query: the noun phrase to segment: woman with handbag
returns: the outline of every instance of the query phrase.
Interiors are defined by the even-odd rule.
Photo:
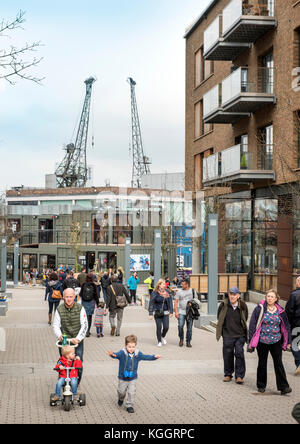
[[[160,347],[167,344],[166,337],[167,333],[169,329],[169,320],[173,315],[173,300],[170,294],[166,289],[165,281],[161,279],[158,282],[151,296],[149,308],[149,319],[152,320],[153,318],[153,312],[156,325],[156,331],[158,343],[158,347]]]
[[[48,324],[51,325],[52,319],[53,307],[54,309],[54,313],[55,313],[61,300],[63,296],[63,290],[62,285],[59,281],[57,273],[53,272],[49,274],[49,279],[46,283],[46,287],[45,300],[46,301],[48,296],[49,313],[48,311]]]

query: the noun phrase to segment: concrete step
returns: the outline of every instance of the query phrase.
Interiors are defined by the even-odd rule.
[[[208,326],[202,326],[201,329],[208,332],[215,334],[216,334],[216,329],[210,325],[206,325]]]

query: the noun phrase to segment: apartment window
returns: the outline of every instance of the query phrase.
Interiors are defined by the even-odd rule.
[[[248,152],[248,134],[244,134],[236,138],[235,141],[236,145],[241,145],[241,153],[243,154]]]
[[[264,170],[272,170],[273,168],[273,125],[268,125],[270,126],[265,127],[260,130],[261,154],[261,168]]]
[[[300,168],[300,111],[297,111],[295,114],[295,120],[294,118],[295,124],[294,122],[295,128],[295,134],[297,150],[297,168]]]
[[[208,78],[214,71],[214,66],[213,61],[205,60],[203,56],[203,47],[201,47],[195,54],[195,87],[200,86],[201,82]]]
[[[200,190],[202,186],[202,156],[203,155],[199,154],[195,156],[194,157],[194,174],[195,190]]]
[[[203,116],[203,100],[202,100],[195,105],[195,139],[197,139],[204,135],[213,130],[213,125],[204,123]]]
[[[262,90],[260,92],[272,94],[274,90],[274,65],[273,50],[268,53],[265,56],[261,57],[261,67],[259,71],[261,71],[260,78]]]

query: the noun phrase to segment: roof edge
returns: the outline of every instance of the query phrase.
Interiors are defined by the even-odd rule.
[[[206,17],[207,15],[219,1],[220,0],[211,0],[211,1],[204,11],[201,14],[190,26],[186,28],[186,31],[184,36],[185,40],[194,30]]]

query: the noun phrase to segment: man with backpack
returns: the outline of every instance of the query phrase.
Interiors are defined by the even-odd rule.
[[[175,297],[175,301],[174,308],[175,316],[178,320],[178,330],[180,341],[178,346],[182,347],[184,343],[184,327],[185,323],[187,324],[186,343],[186,347],[191,348],[192,333],[193,323],[195,318],[199,317],[199,310],[197,314],[197,307],[192,305],[197,305],[200,309],[200,302],[194,289],[190,289],[190,283],[189,279],[185,278],[182,282],[182,289],[177,292]]]
[[[63,291],[64,289],[70,288],[74,290],[75,291],[76,299],[79,294],[81,285],[80,284],[79,280],[74,278],[74,272],[72,271],[68,271],[67,276],[67,277],[62,284]]]
[[[109,311],[109,318],[111,326],[111,336],[114,336],[116,332],[116,336],[120,336],[120,332],[123,316],[123,311],[127,304],[131,303],[131,299],[124,285],[118,283],[118,277],[114,275],[111,279],[112,283],[107,289],[107,295],[106,306]],[[115,325],[115,319],[117,316],[117,328]]]

